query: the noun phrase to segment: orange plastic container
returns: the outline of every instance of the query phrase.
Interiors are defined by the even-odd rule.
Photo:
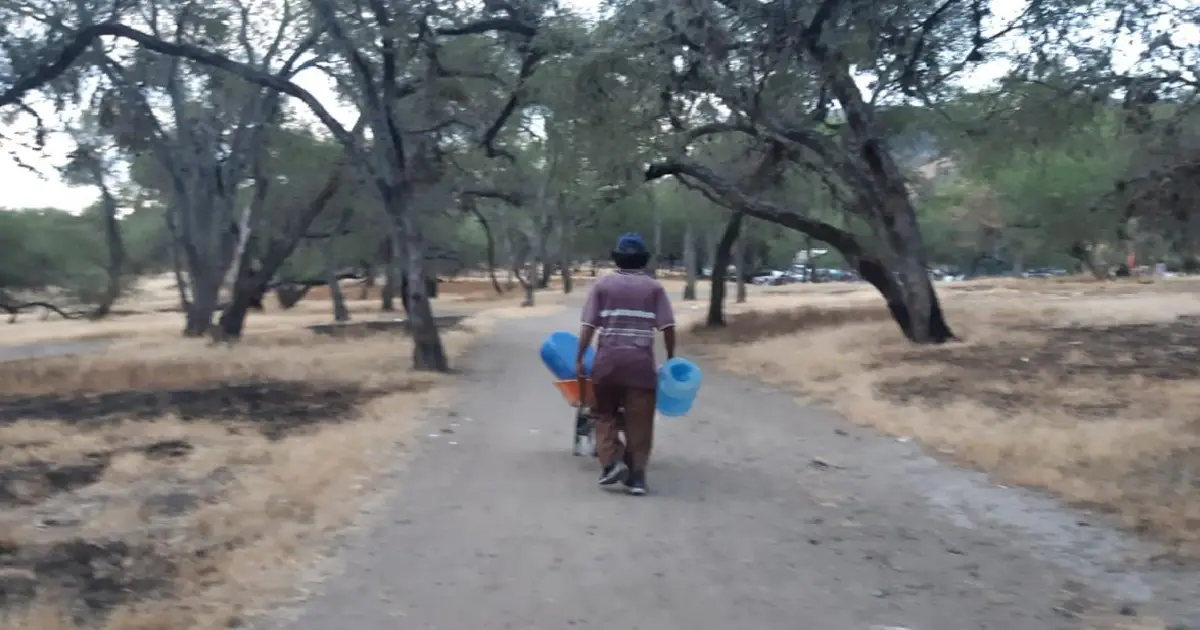
[[[580,386],[581,381],[578,379],[555,380],[554,385],[570,406],[576,407],[580,406],[581,399],[589,406],[594,406],[594,396],[590,379],[582,379],[583,390],[581,398]]]

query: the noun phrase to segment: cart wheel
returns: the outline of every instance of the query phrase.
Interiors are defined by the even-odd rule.
[[[587,451],[585,443],[589,436],[586,430],[589,426],[589,422],[586,409],[581,406],[577,411],[575,422],[575,427],[573,433],[573,439],[572,454],[575,456],[583,456]]]

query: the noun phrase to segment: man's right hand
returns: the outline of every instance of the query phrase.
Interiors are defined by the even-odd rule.
[[[579,395],[578,406],[586,406],[587,402],[587,391],[588,379],[584,373],[584,365],[582,359],[578,359],[575,365],[575,369]]]
[[[662,330],[662,332],[664,339],[664,344],[668,360],[675,358],[676,340],[676,334],[675,326],[671,326]]]

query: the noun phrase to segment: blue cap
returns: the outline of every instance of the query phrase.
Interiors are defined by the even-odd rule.
[[[633,232],[623,233],[618,239],[614,251],[619,253],[628,254],[637,254],[646,253],[646,247],[639,233]]]

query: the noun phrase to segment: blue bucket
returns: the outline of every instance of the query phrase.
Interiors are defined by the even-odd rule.
[[[578,348],[578,337],[571,333],[563,331],[553,332],[543,343],[539,354],[544,364],[557,380],[563,380],[577,378],[575,371],[575,359]],[[589,346],[584,357],[584,376],[590,376],[595,351]]]
[[[665,362],[659,369],[656,397],[656,409],[660,414],[670,417],[684,416],[690,411],[702,381],[702,374],[698,366],[688,360],[676,357]]]

